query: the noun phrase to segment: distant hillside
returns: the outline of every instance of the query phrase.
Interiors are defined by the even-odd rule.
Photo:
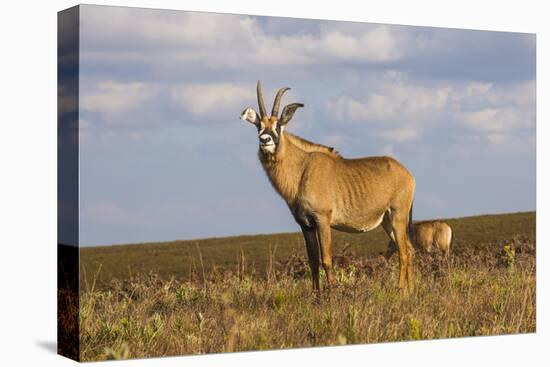
[[[113,278],[126,279],[132,274],[154,271],[164,278],[172,277],[186,279],[191,271],[204,268],[206,272],[221,268],[236,268],[243,258],[246,266],[259,272],[264,272],[272,256],[274,261],[283,261],[294,253],[306,254],[301,233],[286,233],[280,234],[241,236],[195,240],[80,248],[82,280],[90,283],[96,275],[99,287],[107,283]],[[521,235],[535,241],[535,230],[536,216],[535,212],[475,216],[447,220],[454,229],[454,246],[476,245],[482,243],[493,244],[509,239],[515,235]],[[347,243],[354,253],[364,256],[375,256],[386,249],[388,239],[381,227],[371,232],[360,234],[350,234],[333,231],[333,252],[338,253]]]

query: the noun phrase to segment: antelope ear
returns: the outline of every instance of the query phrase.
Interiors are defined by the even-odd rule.
[[[286,105],[283,110],[281,114],[280,123],[282,125],[286,125],[292,118],[297,109],[301,107],[304,107],[304,104],[300,103],[291,103],[293,104]]]
[[[247,107],[242,113],[240,117],[242,120],[247,121],[255,125],[259,125],[260,121],[259,115],[258,115],[252,107]]]

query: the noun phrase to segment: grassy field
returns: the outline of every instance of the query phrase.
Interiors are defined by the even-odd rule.
[[[299,234],[282,234],[259,236],[246,236],[165,243],[89,248],[82,249],[80,256],[82,273],[79,322],[82,360],[114,359],[314,346],[534,332],[536,323],[535,284],[535,212],[448,219],[456,233],[450,260],[419,254],[415,257],[416,287],[411,295],[403,295],[396,289],[398,268],[396,256],[388,263],[378,255],[386,248],[387,239],[380,230],[358,236],[334,232],[336,266],[338,285],[329,295],[326,291],[318,303],[313,296],[303,242]]]
[[[81,288],[85,287],[85,281],[89,283],[97,276],[96,287],[102,288],[115,278],[121,280],[128,279],[135,274],[154,272],[164,279],[174,278],[188,281],[193,276],[201,273],[202,268],[208,273],[219,270],[236,269],[244,262],[249,271],[265,275],[271,263],[276,268],[284,265],[288,258],[294,255],[306,255],[305,247],[301,233],[284,233],[286,234],[242,236],[196,240],[81,248],[80,255],[82,280]],[[520,234],[533,241],[535,237],[535,212],[477,216],[447,220],[454,229],[454,245],[458,247],[465,245],[475,245],[480,243],[499,242]],[[386,249],[388,239],[381,227],[363,234],[349,234],[333,230],[333,248],[335,253],[339,252],[347,245],[352,252],[359,256],[375,256]],[[98,274],[99,265],[101,269]]]

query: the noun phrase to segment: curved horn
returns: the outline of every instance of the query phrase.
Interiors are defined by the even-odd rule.
[[[278,118],[278,114],[279,110],[280,102],[282,95],[287,91],[291,89],[292,88],[285,87],[280,89],[279,90],[276,95],[273,106],[271,115],[272,117],[274,116]]]
[[[257,86],[257,97],[260,113],[260,114],[262,118],[267,115],[263,97],[261,88],[261,84],[259,80],[258,79]]]

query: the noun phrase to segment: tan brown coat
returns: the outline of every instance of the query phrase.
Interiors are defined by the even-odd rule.
[[[409,238],[409,224],[411,220],[415,183],[413,176],[402,164],[390,157],[371,157],[352,159],[345,159],[331,148],[313,143],[288,133],[284,129],[296,110],[304,105],[296,103],[285,106],[279,118],[278,113],[280,98],[288,88],[280,89],[276,96],[271,117],[266,114],[260,85],[258,81],[257,95],[261,114],[259,115],[250,107],[243,111],[241,118],[256,125],[260,142],[259,158],[269,180],[276,191],[285,201],[303,233],[312,272],[313,288],[319,292],[319,264],[323,264],[329,286],[335,282],[332,260],[331,239],[331,228],[342,231],[359,233],[372,230],[380,225],[397,244],[400,257],[400,274],[398,284],[400,288],[413,287],[413,273],[412,266],[413,248]]]

